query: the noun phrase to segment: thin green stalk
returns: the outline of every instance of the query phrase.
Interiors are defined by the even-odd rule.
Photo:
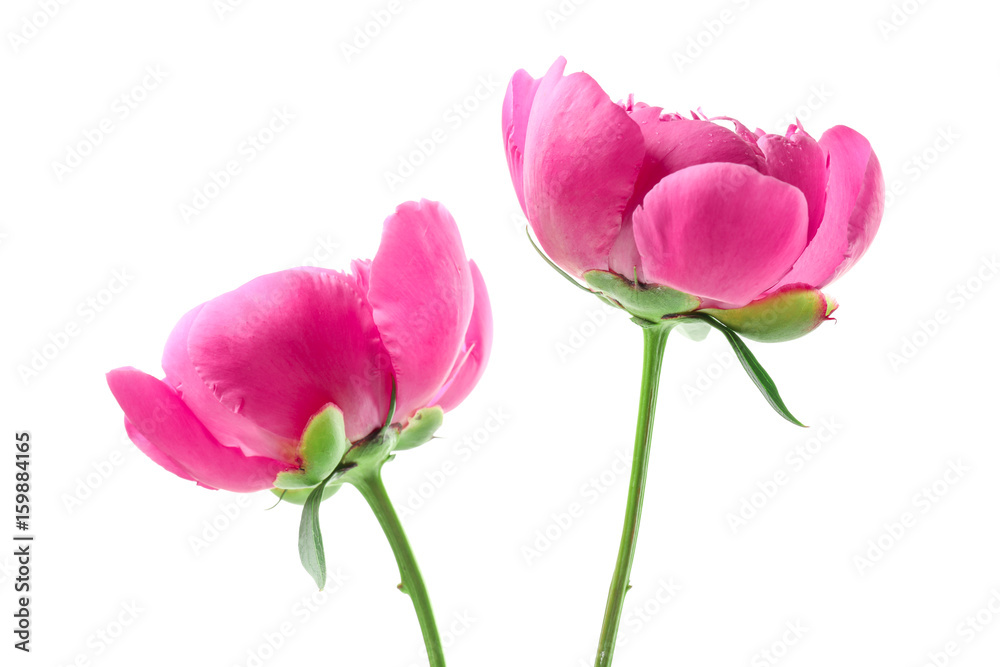
[[[390,544],[398,565],[402,582],[401,590],[409,595],[416,611],[429,660],[430,667],[445,667],[445,658],[428,593],[416,561],[401,524],[388,496],[381,478],[381,465],[370,473],[353,481],[375,514]]]
[[[631,475],[625,518],[617,561],[609,593],[594,667],[609,667],[612,663],[617,635],[629,583],[630,573],[636,548],[643,501],[660,376],[667,338],[671,327],[663,324],[643,327],[644,341],[643,371]]]

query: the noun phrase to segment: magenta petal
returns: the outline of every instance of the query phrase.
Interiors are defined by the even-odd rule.
[[[493,336],[493,324],[491,307],[485,283],[476,264],[469,260],[475,295],[473,312],[461,351],[448,379],[438,393],[438,397],[430,401],[430,405],[438,405],[445,411],[451,410],[463,401],[477,384],[485,369],[491,352]]]
[[[514,74],[508,86],[502,109],[502,130],[505,143],[507,161],[513,185],[523,212],[527,215],[527,209],[525,205],[523,186],[523,167],[525,138],[530,110],[541,79],[535,79],[522,69]],[[566,60],[561,59],[563,67]]]
[[[650,191],[643,204],[634,214],[636,244],[641,254],[647,281],[668,286],[693,295],[738,307],[749,303],[784,275],[805,246],[808,221],[806,201],[798,189],[771,177],[765,176],[748,166],[728,163],[713,163],[690,167],[669,175]]]
[[[771,176],[798,188],[806,198],[809,214],[809,227],[807,237],[807,242],[815,236],[823,216],[828,178],[827,157],[826,151],[810,136],[803,132],[796,132],[788,136],[770,134],[759,138],[758,143],[766,158],[766,173]]]
[[[640,282],[646,282],[645,275],[642,266],[641,256],[636,245],[634,234],[634,224],[631,216],[627,216],[623,223],[620,231],[609,254],[609,266],[610,270],[631,279],[636,279]]]
[[[369,283],[371,260],[363,259],[353,259],[351,262],[352,275],[355,279],[359,289],[362,294],[367,295],[369,288]]]
[[[237,414],[220,402],[198,374],[188,352],[188,339],[191,326],[204,307],[204,303],[185,314],[175,327],[167,341],[162,359],[162,365],[166,375],[165,381],[177,392],[196,416],[221,444],[232,447],[239,447],[248,455],[265,456],[290,463],[297,463],[298,438],[282,438],[261,428],[247,418],[245,414]]]
[[[141,433],[136,428],[127,417],[124,420],[126,432],[130,440],[134,443],[136,447],[157,464],[177,476],[190,481],[196,481],[187,471],[184,467],[170,457],[165,454],[154,445]],[[204,484],[201,485],[216,491],[215,487],[211,487]]]
[[[818,144],[829,153],[829,180],[823,217],[816,233],[795,265],[776,287],[797,283],[802,283],[818,288],[822,288],[847,271],[864,253],[872,242],[881,220],[884,204],[884,183],[880,165],[868,141],[860,134],[845,126],[837,126],[824,133]]]
[[[640,172],[636,180],[634,192],[626,210],[630,212],[641,203],[648,192],[661,180],[668,175],[690,166],[715,162],[722,162],[746,165],[763,172],[764,161],[758,148],[731,130],[706,120],[687,119],[674,116],[661,117],[661,108],[643,106],[632,109],[630,116],[642,132],[645,148],[645,155]]]
[[[166,383],[133,368],[121,368],[108,373],[107,380],[111,390],[124,412],[133,432],[140,434],[133,442],[144,451],[150,450],[152,459],[172,472],[188,479],[193,479],[207,487],[238,492],[249,492],[271,488],[278,474],[292,466],[266,457],[248,457],[237,448],[224,446],[211,435],[180,398]]]
[[[190,328],[188,350],[199,376],[223,405],[277,436],[298,441],[309,419],[328,403],[336,403],[344,413],[348,438],[353,441],[363,438],[383,423],[389,407],[393,372],[369,307],[354,277],[323,269],[294,269],[262,276],[205,304]]]
[[[588,269],[608,269],[608,256],[620,229],[626,205],[632,194],[644,153],[642,134],[623,109],[612,101],[591,77],[583,73],[561,76],[566,61],[559,59],[541,81],[534,98],[525,139],[523,182],[526,214],[542,247],[553,261],[578,278]]]
[[[456,223],[446,209],[437,202],[423,201],[403,203],[385,220],[380,248],[371,264],[368,296],[381,337],[395,371],[397,396],[396,421],[403,421],[416,410],[425,407],[447,378],[456,360],[472,315],[474,303],[473,280]]]

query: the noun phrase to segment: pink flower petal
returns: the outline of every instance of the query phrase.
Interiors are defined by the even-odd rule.
[[[523,179],[526,214],[542,247],[553,261],[569,273],[579,277],[588,269],[608,269],[608,256],[621,227],[625,207],[632,194],[644,153],[641,131],[619,105],[615,104],[591,77],[581,72],[562,77],[565,60],[559,59],[541,81],[534,97],[525,138]]]
[[[798,188],[806,198],[809,212],[809,226],[807,241],[814,237],[822,220],[826,197],[826,190],[829,176],[826,151],[810,136],[803,132],[796,132],[787,136],[768,134],[758,139],[758,144],[766,156],[766,173],[771,176]]]
[[[651,191],[633,216],[636,240],[648,281],[736,307],[749,303],[784,275],[805,246],[808,218],[806,200],[798,189],[744,165],[728,163],[712,163],[689,167],[666,177]]]
[[[353,259],[351,262],[352,275],[357,282],[358,287],[361,293],[367,296],[369,288],[369,281],[371,264],[371,260],[363,259]]]
[[[522,69],[514,74],[508,86],[502,109],[502,130],[505,143],[507,161],[513,185],[523,212],[527,215],[523,187],[523,166],[525,139],[530,110],[541,79],[535,79]],[[565,60],[560,58],[564,66]]]
[[[231,447],[240,447],[246,455],[266,456],[292,464],[297,462],[298,438],[282,438],[261,428],[247,418],[245,414],[237,414],[220,402],[198,374],[188,352],[188,338],[192,324],[203,309],[203,304],[186,313],[172,331],[164,350],[162,365],[166,375],[165,381],[178,393],[195,415],[221,444]]]
[[[822,288],[847,271],[864,253],[872,242],[881,220],[884,206],[884,183],[880,165],[868,141],[860,134],[845,126],[837,126],[824,133],[818,144],[829,153],[829,180],[824,213],[816,233],[792,269],[775,288],[789,284],[802,283],[818,288]]]
[[[437,202],[423,201],[401,204],[385,221],[381,243],[370,269],[368,298],[372,306],[375,321],[395,372],[397,396],[396,421],[403,421],[418,409],[425,407],[447,378],[456,360],[472,315],[474,303],[473,280],[456,223],[446,209]]]
[[[640,205],[648,192],[661,180],[668,175],[690,166],[715,162],[723,162],[747,165],[759,171],[764,171],[764,160],[758,148],[735,132],[707,120],[688,119],[675,116],[661,117],[662,108],[642,106],[634,108],[629,115],[641,130],[645,146],[645,155],[640,172],[636,180],[634,192],[626,210],[627,214]]]
[[[446,412],[452,410],[464,400],[476,385],[484,372],[492,349],[493,332],[492,311],[485,283],[476,264],[471,259],[469,263],[472,276],[475,296],[473,312],[458,359],[455,364],[448,379],[438,393],[438,397],[430,401],[429,405],[438,405]]]
[[[636,279],[640,282],[646,282],[645,275],[643,270],[641,256],[637,247],[634,235],[634,225],[631,214],[623,222],[621,229],[609,254],[609,269],[631,280]]]
[[[126,432],[131,441],[135,444],[137,448],[153,461],[168,471],[184,479],[197,482],[187,471],[183,466],[165,454],[154,445],[144,436],[135,427],[126,416],[124,420]],[[198,482],[200,485],[213,490],[217,489]]]
[[[199,376],[223,405],[277,436],[298,441],[309,419],[327,403],[337,404],[345,415],[347,437],[356,442],[381,425],[388,411],[392,379],[391,362],[381,342],[369,307],[354,277],[323,269],[294,269],[262,276],[205,304],[192,324],[188,338],[188,351]]]
[[[142,451],[149,451],[154,461],[183,478],[196,480],[205,487],[239,492],[248,492],[272,488],[278,473],[290,469],[290,465],[265,457],[247,457],[237,448],[224,446],[211,435],[180,398],[166,383],[133,368],[122,368],[110,372],[107,377],[109,387],[123,410],[133,433],[138,433],[141,437],[133,440]]]

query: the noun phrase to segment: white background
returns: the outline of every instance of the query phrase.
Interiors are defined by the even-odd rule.
[[[906,14],[887,1],[686,3],[405,1],[378,34],[349,58],[343,50],[388,3],[248,2],[220,12],[221,2],[67,2],[47,21],[34,0],[7,0],[0,18],[0,153],[0,283],[3,329],[1,535],[13,534],[13,432],[26,428],[33,435],[33,653],[13,650],[12,546],[1,548],[3,665],[254,665],[254,652],[268,665],[421,665],[418,627],[385,540],[357,492],[347,488],[321,508],[331,566],[347,579],[312,611],[302,612],[314,588],[296,556],[297,506],[265,511],[273,497],[210,492],[165,473],[128,443],[103,373],[127,364],[158,374],[162,344],[187,309],[262,274],[309,261],[336,269],[375,252],[383,219],[402,201],[424,197],[443,201],[460,224],[468,254],[482,266],[493,300],[497,332],[491,365],[474,394],[447,418],[438,441],[398,457],[385,472],[428,583],[453,665],[592,665],[628,485],[619,456],[630,459],[640,371],[641,331],[553,274],[529,247],[504,159],[499,115],[507,79],[521,66],[539,77],[559,54],[595,77],[615,100],[628,96],[677,111],[699,108],[778,132],[797,114],[812,134],[846,123],[871,139],[894,197],[871,251],[829,292],[842,303],[837,319],[802,340],[780,345],[751,344],[808,432],[772,414],[716,334],[697,344],[678,336],[668,346],[642,531],[615,665],[770,665],[763,655],[796,622],[806,631],[779,661],[783,666],[922,665],[954,639],[961,667],[996,665],[1000,649],[1000,614],[970,638],[964,622],[1000,595],[1000,451],[997,447],[996,258],[1000,245],[996,209],[997,5],[983,2],[906,2]],[[230,159],[242,169],[200,214],[186,221],[180,211]],[[727,518],[779,471],[789,479],[736,531]],[[394,189],[385,181],[438,127],[446,140]],[[53,168],[107,117],[113,130],[68,174]],[[252,161],[240,145],[267,126],[276,108],[295,117]],[[27,381],[19,369],[73,323],[79,331]],[[942,478],[953,462],[968,470],[928,505],[914,498]],[[882,534],[908,511],[917,521],[897,539]],[[811,440],[816,454],[800,468],[787,454]],[[881,538],[881,557],[869,568],[858,563]],[[123,290],[105,293],[117,270],[128,275]],[[574,502],[583,508],[566,528],[557,523]],[[291,629],[274,652],[265,637]],[[660,581],[681,587],[669,601]],[[123,93],[136,107],[123,117]]]

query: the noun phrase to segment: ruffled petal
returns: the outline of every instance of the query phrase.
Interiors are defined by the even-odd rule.
[[[283,438],[261,428],[247,418],[245,414],[237,414],[219,401],[197,373],[188,350],[188,336],[193,323],[202,310],[203,304],[185,314],[170,334],[162,358],[162,365],[166,375],[165,381],[173,388],[195,415],[221,444],[231,447],[240,447],[246,455],[265,456],[290,463],[297,462],[297,439]]]
[[[385,221],[381,243],[370,269],[368,298],[372,307],[375,321],[395,372],[397,397],[396,421],[403,421],[420,408],[425,407],[447,378],[458,356],[474,307],[474,289],[472,276],[456,223],[446,209],[437,202],[423,201],[404,203]]]
[[[837,126],[824,133],[818,144],[829,154],[829,178],[823,217],[815,234],[792,269],[775,288],[790,284],[801,283],[821,289],[848,270],[864,253],[870,245],[877,231],[884,209],[884,183],[880,164],[869,143],[862,135],[845,126]]]
[[[187,471],[183,466],[161,451],[154,445],[141,433],[136,428],[127,417],[124,420],[126,432],[129,438],[137,448],[153,461],[168,471],[184,479],[197,482]],[[199,484],[208,488],[216,490],[214,487],[209,487],[199,482]]]
[[[639,282],[646,282],[645,275],[643,270],[641,256],[636,245],[634,234],[634,225],[631,215],[625,219],[610,252],[608,261],[610,270],[633,280],[637,278]]]
[[[392,366],[365,299],[354,277],[323,269],[294,269],[262,276],[205,304],[190,328],[188,350],[199,376],[224,406],[280,437],[298,440],[310,418],[328,403],[338,404],[345,416],[347,435],[353,441],[361,439],[382,424],[388,411],[392,380]]]
[[[540,82],[534,97],[525,138],[523,177],[526,214],[542,247],[553,261],[569,273],[579,277],[589,269],[608,269],[608,255],[620,230],[626,205],[632,194],[644,153],[642,133],[621,107],[614,103],[588,74],[578,73],[562,76],[565,60],[560,58]]]
[[[764,172],[764,159],[759,149],[735,132],[708,120],[688,119],[673,115],[662,116],[662,108],[642,105],[633,108],[629,115],[642,132],[645,148],[645,155],[626,213],[633,211],[641,203],[648,192],[661,180],[668,175],[690,166],[715,162],[742,164]]]
[[[109,387],[125,413],[130,432],[141,435],[133,440],[139,448],[149,452],[151,458],[170,471],[182,477],[195,480],[204,487],[238,492],[250,492],[271,488],[278,474],[291,468],[288,464],[265,457],[248,457],[237,448],[224,446],[215,439],[181,399],[166,383],[133,368],[122,368],[109,372],[107,378]]]
[[[371,266],[371,260],[363,259],[353,259],[351,262],[351,274],[356,280],[360,293],[367,296],[369,288],[369,282]]]
[[[502,109],[502,130],[505,143],[507,161],[513,185],[523,212],[527,215],[527,209],[525,204],[523,184],[523,168],[525,140],[530,110],[541,79],[535,79],[522,69],[514,74],[508,86]],[[560,59],[564,66],[566,60]]]
[[[725,163],[713,163],[689,167],[666,177],[648,194],[643,204],[634,214],[636,244],[641,254],[647,281],[734,307],[745,305],[759,296],[786,272],[805,247],[808,222],[806,200],[798,189],[744,165]]]
[[[492,311],[485,283],[480,271],[474,262],[469,262],[475,293],[474,308],[461,351],[448,379],[429,404],[439,406],[445,411],[452,410],[464,400],[476,385],[484,372],[492,348],[493,330]]]
[[[766,173],[771,176],[798,188],[806,198],[809,214],[809,227],[807,237],[807,242],[815,236],[823,217],[828,179],[827,156],[826,151],[810,136],[803,132],[795,132],[786,136],[771,134],[765,135],[757,141],[766,158]]]

